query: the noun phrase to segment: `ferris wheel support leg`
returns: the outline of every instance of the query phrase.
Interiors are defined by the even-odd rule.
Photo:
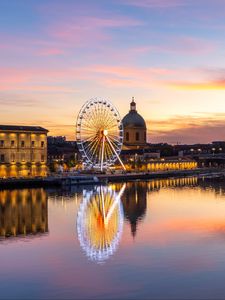
[[[101,159],[101,171],[103,171],[103,164],[104,154],[105,140],[105,136],[103,136],[102,143]]]
[[[106,135],[106,138],[110,145],[112,149],[120,163],[124,170],[126,170],[126,169],[122,161],[117,153],[110,140]]]

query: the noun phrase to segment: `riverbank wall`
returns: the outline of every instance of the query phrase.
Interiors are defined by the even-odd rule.
[[[160,179],[197,176],[198,177],[225,177],[225,170],[213,169],[197,169],[193,170],[187,170],[165,171],[158,172],[138,173],[132,173],[110,174],[82,174],[71,176],[72,175],[63,176],[52,176],[40,178],[24,178],[2,179],[0,181],[0,189],[4,189],[33,188],[46,188],[51,187],[60,188],[68,186],[83,185],[92,184],[94,185],[99,184],[103,184],[117,182],[123,182],[134,181],[139,180],[144,181],[156,179]]]

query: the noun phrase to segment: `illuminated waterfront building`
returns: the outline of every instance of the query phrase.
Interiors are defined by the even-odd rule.
[[[47,159],[47,132],[49,131],[41,127],[29,126],[20,126],[0,125],[0,178],[15,177],[38,176],[45,176],[47,171],[46,167]]]

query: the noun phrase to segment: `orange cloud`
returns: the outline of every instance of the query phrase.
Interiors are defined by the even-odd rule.
[[[174,144],[179,143],[207,143],[211,142],[215,140],[224,140],[225,117],[225,113],[213,114],[196,114],[196,116],[178,116],[165,120],[155,120],[147,121],[148,133],[148,137],[150,142],[166,142]]]
[[[225,79],[223,80],[219,80],[204,82],[184,82],[180,81],[169,83],[169,87],[170,86],[177,89],[186,90],[224,90],[225,88]]]

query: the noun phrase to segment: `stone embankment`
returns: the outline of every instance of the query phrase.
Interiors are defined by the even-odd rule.
[[[85,174],[73,175],[69,174],[54,176],[49,176],[44,178],[40,177],[36,178],[18,178],[0,179],[0,189],[5,189],[9,188],[16,189],[20,188],[55,187],[62,187],[79,185],[96,184],[104,184],[110,182],[123,182],[139,180],[143,181],[147,180],[156,179],[183,177],[189,177],[196,176],[200,178],[209,178],[225,177],[225,170],[217,169],[206,169],[184,170],[164,171],[160,172],[136,173],[130,173],[108,174]]]

